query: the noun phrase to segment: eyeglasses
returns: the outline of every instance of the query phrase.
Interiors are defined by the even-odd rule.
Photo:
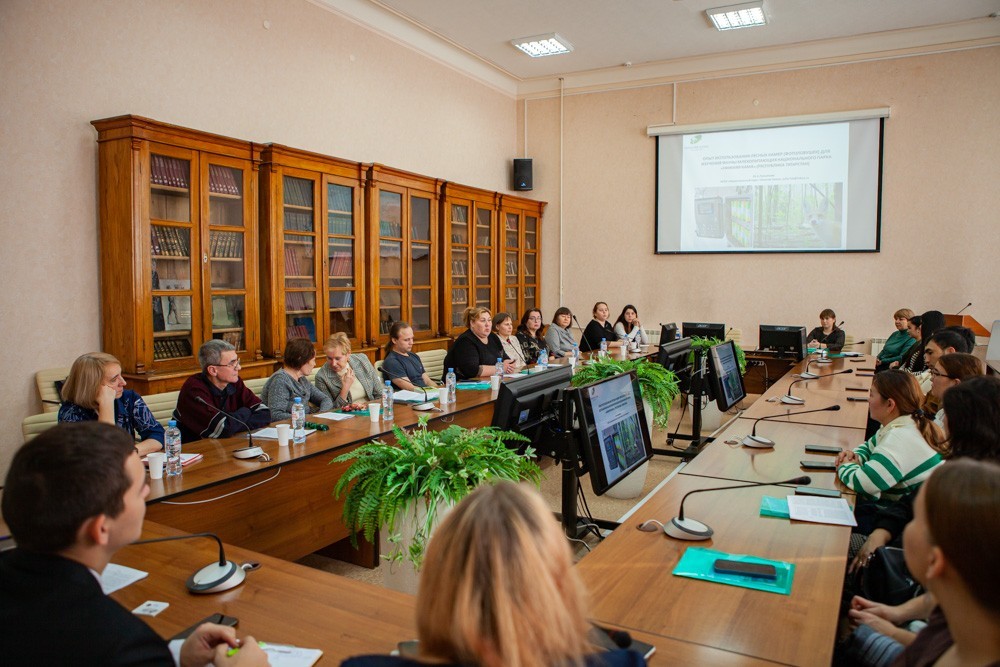
[[[533,315],[526,318],[530,321],[540,321],[541,317],[537,315]]]
[[[241,361],[237,358],[225,364],[210,364],[211,366],[222,367],[227,367],[231,369],[235,369],[241,366]]]
[[[930,369],[929,372],[932,376],[939,377],[943,377],[949,379],[959,379],[944,373],[943,373],[934,369]]]

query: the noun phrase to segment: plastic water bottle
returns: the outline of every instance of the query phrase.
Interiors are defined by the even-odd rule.
[[[394,419],[393,402],[393,391],[391,381],[386,381],[382,401],[382,418],[387,421],[391,421]]]
[[[608,346],[606,338],[601,339],[599,356],[602,358],[606,357],[608,353]]]
[[[449,368],[446,377],[446,385],[449,403],[455,403],[457,400],[456,394],[457,382],[457,377],[453,368]]]
[[[537,365],[540,368],[548,368],[548,354],[546,349],[541,349],[538,354]]]
[[[182,474],[181,455],[182,444],[181,441],[181,434],[174,419],[168,422],[168,427],[165,432],[164,447],[166,457],[164,473],[168,476],[177,476]]]
[[[580,350],[578,344],[574,343],[572,351],[572,364],[574,367],[579,363],[580,355]]]
[[[305,425],[305,408],[300,397],[295,397],[291,411],[292,418],[293,444],[303,444],[306,438]]]

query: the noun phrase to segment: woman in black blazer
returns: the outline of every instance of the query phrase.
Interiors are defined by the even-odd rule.
[[[514,364],[503,350],[500,340],[492,331],[492,319],[490,310],[482,307],[466,308],[464,319],[468,329],[456,338],[444,359],[444,373],[453,368],[459,380],[497,374],[496,367],[497,358],[503,360],[504,374],[514,371]]]
[[[602,339],[606,340],[608,349],[620,347],[622,343],[618,339],[612,326],[608,321],[610,311],[606,302],[597,302],[593,308],[593,318],[584,331],[580,347],[582,351],[599,351]]]

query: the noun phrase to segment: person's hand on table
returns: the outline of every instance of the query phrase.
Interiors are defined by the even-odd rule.
[[[229,655],[231,649],[223,644],[216,647],[212,661],[216,667],[261,667],[270,665],[267,655],[252,636],[247,636],[241,642],[238,650]]]
[[[217,665],[269,665],[267,657],[252,637],[248,637],[244,643],[237,638],[235,628],[211,623],[203,623],[183,642],[180,652],[180,667],[202,667],[213,662]],[[240,646],[246,644],[231,658],[225,657],[229,650]]]
[[[517,369],[517,363],[511,360],[503,360],[503,370],[504,374],[509,374],[513,372]]]
[[[845,463],[858,463],[859,459],[857,455],[854,451],[849,450],[838,453],[834,462],[837,467]]]
[[[869,536],[858,552],[850,564],[848,572],[853,573],[857,570],[867,565],[877,548],[884,546],[888,543],[891,538],[889,532],[881,528],[876,528]]]

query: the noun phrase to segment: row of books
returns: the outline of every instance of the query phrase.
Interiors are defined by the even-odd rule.
[[[330,308],[353,308],[353,303],[354,295],[353,291],[345,291],[341,292],[330,292]]]
[[[240,172],[231,168],[219,165],[209,164],[209,189],[211,193],[234,195],[241,195],[241,188],[236,175]]]
[[[452,301],[454,305],[459,303],[464,304],[468,302],[468,289],[457,289],[452,289]]]
[[[286,309],[289,311],[310,311],[314,309],[312,303],[308,302],[306,298],[307,293],[303,292],[286,292],[285,296],[286,300]]]
[[[214,231],[210,233],[210,256],[214,258],[243,258],[243,234],[236,232],[216,232]]]
[[[158,339],[153,341],[154,360],[191,356],[191,348],[189,340],[185,339]]]
[[[222,334],[222,340],[234,346],[238,350],[243,349],[243,338],[244,334],[241,330],[237,332],[226,332]]]
[[[315,342],[316,334],[315,320],[311,317],[293,317],[291,323],[287,327],[287,334],[289,339],[294,338],[305,338]]]
[[[353,260],[353,253],[349,252],[342,252],[332,251],[329,257],[329,272],[331,276],[353,276],[354,267]]]
[[[350,236],[353,235],[353,221],[349,213],[331,213],[328,214],[328,233],[332,235]]]
[[[402,236],[402,227],[401,223],[389,220],[380,220],[380,235],[387,237],[394,237],[398,238]]]
[[[290,231],[313,232],[313,218],[312,214],[304,211],[284,210],[284,229]]]
[[[152,184],[170,187],[189,188],[189,161],[160,155],[151,154],[150,180]]]
[[[452,275],[458,277],[467,277],[469,274],[469,266],[467,260],[458,260],[456,259],[451,261],[452,271]]]
[[[190,253],[189,235],[187,231],[172,227],[153,225],[151,229],[151,255],[156,256],[166,256],[187,257]]]
[[[309,207],[313,207],[313,185],[312,181],[290,177],[284,177],[284,203],[288,205]]]
[[[313,276],[313,268],[311,259],[307,257],[300,257],[295,247],[285,247],[285,276]]]
[[[379,321],[379,326],[380,334],[389,334],[392,326],[395,320],[391,319],[384,319]]]

